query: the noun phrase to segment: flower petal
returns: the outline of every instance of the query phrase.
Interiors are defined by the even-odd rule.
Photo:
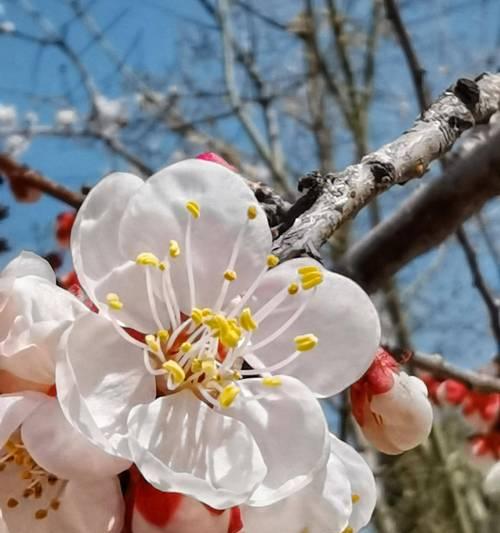
[[[109,175],[102,180],[91,190],[80,209],[74,224],[71,239],[71,247],[74,266],[80,282],[85,291],[91,299],[95,302],[95,290],[101,279],[105,277],[116,267],[122,265],[125,261],[120,255],[118,247],[118,230],[124,211],[124,207],[133,194],[144,184],[143,180],[129,173],[118,172]]]
[[[49,398],[44,393],[28,392],[14,394],[2,394],[0,397],[0,448],[2,448],[13,432],[17,430],[22,423],[37,407]]]
[[[130,412],[129,423],[130,447],[134,461],[146,480],[160,490],[178,492],[191,496],[217,509],[227,508],[245,501],[266,474],[266,469],[260,453],[248,429],[240,422],[220,414],[201,401],[188,389],[173,395],[159,398],[151,403],[137,406]]]
[[[29,275],[15,280],[9,297],[0,313],[0,367],[22,378],[40,383],[53,384],[55,360],[62,334],[67,328],[75,317],[89,311],[73,295],[42,278]]]
[[[336,455],[342,462],[347,474],[347,478],[350,484],[353,500],[352,512],[349,518],[349,526],[356,532],[366,525],[370,520],[374,510],[376,502],[376,483],[372,472],[369,466],[357,451],[349,445],[331,434],[331,446],[332,454]]]
[[[30,416],[22,423],[21,434],[23,442],[32,457],[41,467],[63,479],[77,479],[81,481],[109,477],[125,470],[131,465],[128,461],[111,456],[92,444],[79,432],[72,427],[63,415],[57,399],[53,398],[49,399],[32,412]]]
[[[317,346],[280,370],[281,373],[292,375],[304,382],[317,396],[329,396],[339,392],[361,377],[371,364],[379,344],[380,336],[380,325],[376,310],[368,297],[359,286],[347,278],[327,271],[318,262],[302,258],[285,262],[268,272],[259,287],[251,303],[254,313],[275,295],[297,279],[297,268],[313,265],[323,270],[324,282],[310,290],[301,290],[293,296],[289,296],[274,312],[260,323],[252,338],[254,346],[278,330],[297,310],[307,300],[306,309],[281,335],[255,352],[255,361],[264,366],[272,365],[282,360],[294,351],[294,337],[313,333],[319,341]]]
[[[347,525],[352,509],[352,501],[351,488],[346,471],[342,462],[334,453],[330,453],[326,467],[317,472],[312,481],[299,491],[285,499],[266,507],[252,507],[245,505],[241,507],[245,533],[272,533],[284,531],[288,533],[322,533],[329,531],[340,533]]]
[[[171,275],[181,310],[189,314],[191,309],[187,279],[185,240],[187,223],[191,215],[186,208],[186,202],[195,201],[200,205],[200,218],[192,221],[191,252],[196,291],[195,305],[199,307],[213,307],[220,292],[233,248],[241,229],[246,226],[237,259],[234,268],[238,278],[230,284],[226,302],[231,299],[250,285],[265,265],[267,255],[271,248],[271,235],[264,212],[258,205],[252,192],[239,175],[218,164],[207,161],[192,159],[171,165],[151,177],[128,204],[120,229],[120,248],[124,256],[132,260],[141,252],[151,252],[161,259],[168,255],[169,240],[177,241],[181,249],[180,256],[172,261]],[[247,210],[250,205],[255,205],[256,219],[248,220]]]
[[[491,468],[487,474],[483,482],[483,489],[486,494],[491,497],[498,497],[500,494],[500,461],[497,461]]]
[[[103,446],[102,438],[115,439],[112,443],[118,455],[127,457],[126,434],[126,422],[130,409],[135,405],[152,400],[156,395],[155,378],[145,370],[141,350],[120,337],[108,320],[96,314],[90,313],[76,320],[67,337],[66,361],[59,362],[56,373],[56,383],[61,406],[66,417],[72,424],[98,446]]]
[[[26,276],[34,276],[42,278],[54,284],[56,283],[56,276],[51,266],[46,260],[34,253],[26,251],[22,251],[18,256],[9,262],[0,274],[1,278],[20,278]]]
[[[328,430],[323,412],[318,402],[304,384],[294,378],[287,376],[281,376],[282,385],[271,388],[264,386],[261,379],[253,378],[240,381],[241,394],[231,407],[225,410],[224,413],[241,421],[250,431],[256,441],[268,470],[267,475],[249,500],[249,504],[255,506],[265,506],[286,497],[309,483],[317,470],[323,467],[327,459],[329,451]]]

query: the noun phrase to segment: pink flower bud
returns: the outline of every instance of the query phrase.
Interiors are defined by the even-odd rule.
[[[428,436],[432,427],[432,408],[427,396],[427,390],[424,381],[399,371],[399,365],[386,350],[380,349],[377,354],[373,363],[370,368],[360,380],[351,386],[351,398],[353,414],[366,438],[379,450],[387,454],[398,454],[413,448],[423,442]]]
[[[227,161],[217,154],[212,152],[205,152],[196,156],[196,159],[202,159],[200,160],[210,161],[221,165],[224,166],[229,169],[236,172],[237,170],[234,166],[227,162]]]

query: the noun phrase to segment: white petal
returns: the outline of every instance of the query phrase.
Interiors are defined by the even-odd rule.
[[[247,498],[266,474],[266,469],[260,453],[248,429],[240,422],[220,414],[203,403],[188,389],[173,395],[159,398],[148,404],[136,406],[131,412],[129,419],[129,431],[130,447],[134,461],[145,478],[153,485],[163,491],[178,492],[192,496],[215,508],[221,509],[237,505]]]
[[[336,455],[342,462],[347,474],[347,478],[350,483],[352,494],[358,496],[359,500],[352,505],[352,513],[349,519],[349,525],[356,532],[366,525],[370,520],[374,510],[376,502],[376,483],[372,471],[366,462],[356,450],[346,443],[331,435],[331,441],[332,453]]]
[[[6,278],[10,277],[14,278],[18,278],[26,276],[34,276],[42,278],[54,284],[56,283],[56,276],[51,266],[46,260],[34,253],[26,251],[22,251],[17,257],[10,261],[0,274],[1,278]]]
[[[35,512],[40,509],[47,509],[52,499],[58,496],[57,492],[60,488],[61,482],[51,486],[44,482],[41,498],[22,498],[23,491],[29,483],[21,478],[19,469],[10,464],[1,474],[0,493],[0,513],[12,533],[87,533],[91,532],[100,533],[118,533],[122,530],[124,507],[120,488],[117,477],[102,479],[97,481],[86,483],[70,481],[59,498],[61,503],[58,510],[49,509],[47,516],[43,519],[35,519]],[[16,507],[10,508],[5,504],[9,498],[15,498],[19,503]]]
[[[289,533],[324,533],[328,531],[339,533],[347,526],[352,509],[351,488],[346,471],[342,462],[334,453],[330,453],[327,465],[316,474],[311,483],[287,498],[267,507],[251,507],[245,505],[241,507],[245,533],[274,533],[283,531]]]
[[[49,398],[45,394],[33,392],[25,392],[16,394],[4,394],[0,395],[0,448],[2,448],[11,435],[22,423],[37,407]]]
[[[290,296],[267,318],[263,320],[253,335],[252,340],[255,345],[273,333],[285,323],[305,300],[310,299],[306,309],[285,332],[276,339],[254,353],[264,366],[276,363],[288,356],[296,349],[293,340],[297,335],[314,334],[319,340],[318,345],[279,371],[294,376],[306,383],[317,396],[329,396],[339,392],[361,377],[371,364],[380,341],[380,325],[376,310],[367,295],[357,284],[345,277],[323,270],[325,280],[317,288],[307,291],[300,290],[295,296]],[[297,268],[308,265],[322,266],[310,259],[294,259],[276,267],[266,274],[251,304],[251,308],[256,311],[268,301],[272,296],[297,279]]]
[[[483,484],[483,489],[486,494],[491,497],[498,497],[500,494],[500,461],[497,461],[491,468],[485,478]]]
[[[156,396],[155,378],[145,370],[141,350],[121,338],[107,319],[90,312],[76,320],[68,335],[67,341],[66,362],[69,366],[73,379],[67,377],[68,367],[65,370],[63,361],[55,374],[58,394],[64,414],[73,425],[98,445],[102,446],[101,438],[92,431],[97,428],[104,437],[112,441],[119,455],[126,455],[126,446],[122,449],[121,444],[126,445],[126,421],[130,410],[134,405],[152,400]],[[76,386],[76,390],[71,389]]]
[[[263,385],[261,379],[253,378],[240,381],[241,394],[231,407],[223,411],[226,415],[240,419],[250,431],[255,439],[268,469],[267,475],[249,500],[249,504],[256,506],[267,505],[286,497],[309,483],[316,471],[324,466],[329,454],[329,442],[326,422],[321,406],[304,384],[291,377],[281,375],[282,383],[279,387],[267,387]]]
[[[71,294],[42,278],[29,275],[15,280],[9,297],[0,314],[0,367],[22,378],[41,383],[54,384],[54,364],[62,334],[76,316],[90,311]]]
[[[105,177],[91,190],[79,211],[74,224],[71,237],[71,247],[74,266],[80,282],[91,299],[95,302],[95,290],[101,279],[105,277],[115,268],[123,264],[126,260],[120,256],[118,245],[118,231],[126,203],[143,183],[141,179],[131,174],[119,172]]]
[[[376,445],[377,433],[382,434],[391,446],[400,451],[392,451],[390,447],[383,449],[379,447],[380,451],[391,454],[398,453],[414,448],[426,440],[432,428],[433,413],[431,404],[427,397],[426,390],[422,389],[422,381],[413,376],[408,376],[404,371],[396,376],[393,388],[386,393],[373,396],[370,405],[370,410],[380,416],[382,423],[377,423],[373,417],[367,416],[366,422],[362,427],[363,433]]]
[[[189,201],[198,201],[201,211],[200,219],[192,221],[192,236],[191,249],[196,289],[196,307],[213,307],[222,286],[224,272],[227,268],[234,244],[243,225],[247,223],[241,248],[234,268],[239,278],[231,283],[226,302],[248,287],[265,265],[266,257],[271,247],[271,235],[264,212],[257,204],[254,195],[238,174],[220,165],[206,161],[193,159],[180,162],[162,170],[150,178],[134,197],[127,206],[120,229],[120,247],[123,255],[132,260],[141,252],[152,252],[161,259],[167,255],[169,240],[177,240],[181,248],[181,255],[173,261],[172,270],[173,282],[182,311],[189,313],[191,309],[185,266],[186,252],[184,248],[187,223],[190,216],[184,205]],[[250,205],[256,205],[258,215],[254,220],[248,221],[247,210]]]
[[[24,444],[32,457],[41,467],[63,479],[77,479],[81,481],[109,477],[125,470],[131,465],[128,461],[111,456],[92,444],[80,433],[71,426],[64,416],[55,397],[49,399],[32,412],[30,416],[23,422],[21,434]]]

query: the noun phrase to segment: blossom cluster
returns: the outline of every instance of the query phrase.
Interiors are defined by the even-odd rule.
[[[90,192],[76,217],[71,213],[59,217],[57,238],[66,247],[70,230],[74,272],[59,287],[49,263],[26,251],[7,265],[0,276],[0,533],[156,533],[225,532],[355,533],[369,522],[376,500],[374,476],[364,459],[350,446],[330,433],[318,399],[339,393],[352,385],[355,416],[379,449],[396,454],[420,443],[431,428],[422,383],[391,366],[384,389],[372,391],[374,368],[383,359],[379,352],[380,328],[377,312],[367,295],[353,281],[325,269],[317,261],[302,257],[281,263],[271,252],[272,240],[265,214],[242,178],[211,155],[170,165],[147,180],[120,171],[105,178]],[[377,419],[392,447],[386,451],[367,429],[365,408],[376,413],[377,394],[389,393],[379,404],[393,409]],[[417,437],[403,417],[413,410],[420,412]],[[406,432],[405,442],[393,434]]]
[[[494,392],[487,393],[473,390],[463,383],[455,379],[439,379],[427,374],[422,376],[428,388],[431,401],[442,410],[459,413],[465,422],[470,432],[466,447],[472,465],[478,468],[484,475],[484,489],[487,494],[493,496],[500,496],[500,393]]]

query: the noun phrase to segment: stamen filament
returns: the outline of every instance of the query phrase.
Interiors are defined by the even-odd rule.
[[[156,305],[156,301],[152,285],[151,272],[150,268],[146,267],[145,269],[146,279],[146,287],[147,291],[148,299],[153,317],[158,329],[165,329],[159,317]]]
[[[274,372],[282,368],[291,363],[301,355],[301,351],[297,350],[289,356],[277,363],[268,367],[255,367],[251,369],[245,369],[239,371],[242,376],[255,375]]]
[[[193,217],[189,216],[187,224],[186,234],[185,238],[186,258],[187,273],[190,298],[190,307],[193,308],[195,307],[195,282],[194,278],[192,257],[191,250],[191,230],[192,218]]]
[[[288,328],[292,326],[295,321],[299,318],[306,308],[310,301],[310,297],[305,300],[302,303],[297,309],[290,317],[287,321],[274,332],[264,339],[252,346],[252,352],[262,348],[275,340],[283,334]]]

